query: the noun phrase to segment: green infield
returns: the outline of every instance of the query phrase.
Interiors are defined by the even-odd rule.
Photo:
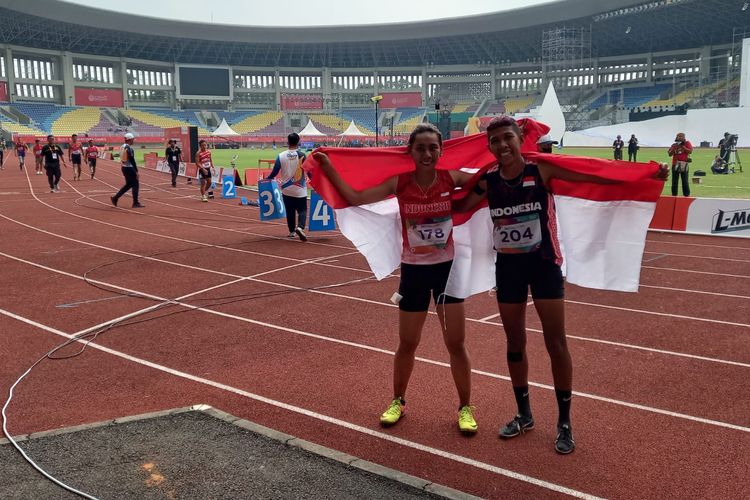
[[[691,179],[691,195],[696,197],[717,198],[735,198],[750,199],[750,150],[744,149],[738,151],[739,160],[745,161],[744,171],[726,175],[715,175],[711,173],[710,167],[718,151],[716,148],[704,149],[696,148],[692,156],[692,162],[690,167]],[[247,168],[258,168],[258,160],[274,160],[276,156],[283,149],[231,149],[215,149],[211,151],[215,164],[219,166],[228,166],[236,155],[235,163],[239,171],[243,171]],[[570,147],[554,151],[566,154],[602,158],[612,158],[612,150],[608,148],[578,148]],[[637,161],[644,162],[652,160],[662,162],[671,163],[671,159],[667,154],[667,148],[641,148],[638,153]],[[164,149],[142,149],[137,151],[137,158],[141,162],[145,153],[155,151],[163,156]],[[692,183],[692,175],[697,169],[706,172],[706,177],[700,177],[701,183]],[[665,185],[663,193],[667,195],[671,195],[671,178]]]

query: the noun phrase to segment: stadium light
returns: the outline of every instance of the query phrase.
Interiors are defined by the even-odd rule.
[[[379,102],[383,99],[383,95],[375,95],[371,97],[371,101],[375,104],[375,130],[376,134],[375,139],[376,141],[374,146],[378,147],[379,140],[378,123],[378,114]]]

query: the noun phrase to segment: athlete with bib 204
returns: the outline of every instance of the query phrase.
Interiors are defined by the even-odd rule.
[[[496,267],[497,302],[507,341],[507,361],[519,414],[499,430],[500,437],[506,439],[518,436],[534,428],[534,420],[530,409],[525,324],[528,288],[541,321],[545,343],[550,359],[559,414],[554,448],[558,453],[567,454],[575,450],[570,415],[572,388],[572,362],[566,341],[564,314],[564,285],[561,269],[562,257],[558,243],[554,200],[549,188],[551,179],[556,178],[566,181],[604,183],[615,182],[592,176],[570,172],[542,162],[528,163],[521,154],[523,134],[515,120],[510,117],[495,117],[487,127],[488,147],[499,163],[484,173],[472,192],[455,206],[457,210],[467,210],[487,196],[493,224],[493,242],[497,252]],[[658,178],[666,178],[668,171],[666,165],[662,165]]]
[[[465,317],[463,299],[446,296],[444,292],[454,256],[451,211],[452,207],[451,194],[456,187],[464,184],[468,174],[435,169],[442,152],[442,138],[438,129],[431,124],[423,124],[416,127],[409,137],[407,152],[415,163],[416,170],[391,177],[378,186],[358,191],[349,186],[334,169],[327,155],[317,152],[314,156],[322,170],[343,197],[352,205],[362,205],[381,201],[391,196],[396,196],[401,217],[403,240],[401,274],[399,289],[399,345],[394,359],[393,400],[380,418],[382,426],[394,425],[404,415],[406,390],[414,366],[415,356],[430,303],[430,293],[436,303],[444,340],[450,356],[451,370],[460,400],[458,419],[459,430],[467,435],[478,431],[471,404],[471,368],[469,358],[464,346],[465,330]]]

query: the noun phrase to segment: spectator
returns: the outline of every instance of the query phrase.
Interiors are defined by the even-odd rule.
[[[725,164],[729,164],[729,158],[731,149],[729,141],[730,136],[729,132],[725,132],[724,137],[720,140],[718,145],[719,147],[719,157]]]
[[[621,136],[618,134],[616,139],[613,143],[612,147],[614,151],[614,160],[623,160],[623,155],[624,141],[622,141]]]
[[[684,133],[681,132],[676,135],[675,141],[669,149],[668,153],[672,158],[672,196],[677,196],[678,192],[678,176],[681,180],[683,196],[690,196],[690,189],[688,175],[689,168],[688,163],[691,162],[690,155],[692,153],[693,147],[691,143],[687,141]]]
[[[547,134],[540,137],[537,142],[537,150],[542,153],[552,153],[552,148],[553,144],[558,144],[558,141],[554,141],[550,135]]]
[[[638,140],[634,134],[631,134],[631,137],[628,142],[628,161],[632,162],[636,162],[637,152],[639,148]]]

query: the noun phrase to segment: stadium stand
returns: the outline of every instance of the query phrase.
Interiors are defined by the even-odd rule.
[[[308,118],[312,120],[317,129],[322,132],[331,135],[337,135],[343,132],[348,125],[347,121],[341,117],[335,115],[324,113],[318,113],[314,114],[308,114]]]
[[[512,114],[528,111],[534,101],[534,96],[523,96],[525,97],[513,98],[509,98],[504,101],[505,113]]]
[[[233,124],[232,127],[235,132],[243,134],[253,133],[264,134],[284,134],[284,121],[282,112],[268,111],[253,115]]]
[[[506,112],[506,108],[504,102],[496,102],[490,104],[484,112],[484,113],[488,115],[492,115],[505,114]]]
[[[659,98],[663,93],[672,89],[672,84],[656,84],[658,85],[635,87],[620,89],[609,90],[593,101],[591,105],[591,109],[595,109],[608,104],[619,104],[622,93],[622,105],[626,108],[634,108],[643,105],[648,102]]]
[[[35,127],[41,130],[46,134],[51,133],[52,127],[55,121],[64,114],[77,108],[48,104],[43,104],[20,102],[16,102],[13,106],[15,110],[21,113],[30,119]]]
[[[353,120],[360,131],[366,134],[374,134],[375,126],[375,118],[373,110],[371,108],[367,109],[358,109],[355,108],[351,109],[342,109],[341,112],[342,117],[346,120],[347,124]]]
[[[82,107],[67,112],[61,115],[52,125],[50,133],[59,136],[68,136],[74,133],[81,134],[87,134],[95,126],[100,123],[101,115],[99,108],[93,107]]]
[[[33,126],[26,125],[20,124],[15,121],[11,120],[7,117],[0,113],[0,129],[5,130],[12,133],[34,135],[45,135],[46,133],[38,128]]]
[[[165,114],[153,112],[153,110],[146,111],[141,109],[131,109],[122,111],[132,119],[138,120],[142,124],[149,125],[161,129],[173,127],[180,127],[188,125],[198,126],[198,130],[199,134],[207,135],[209,132],[206,128],[198,125],[197,118],[194,117],[194,122],[190,122],[186,119],[178,118],[183,116],[183,112],[173,112],[172,116],[166,116]],[[162,112],[168,111],[166,110],[159,110]]]

